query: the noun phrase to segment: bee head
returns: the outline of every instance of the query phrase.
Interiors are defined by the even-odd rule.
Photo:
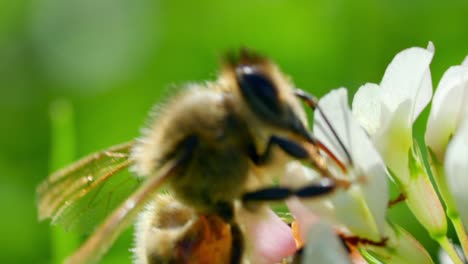
[[[308,139],[309,135],[305,113],[300,103],[294,94],[294,86],[284,74],[279,69],[276,65],[264,57],[258,55],[247,50],[242,49],[238,57],[231,55],[225,64],[231,80],[235,80],[234,88],[235,92],[239,98],[250,111],[249,112],[257,120],[272,127],[276,130],[281,130]]]

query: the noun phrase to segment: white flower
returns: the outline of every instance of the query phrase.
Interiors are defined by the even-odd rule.
[[[439,263],[442,264],[454,264],[453,260],[450,257],[444,250],[440,249],[439,248],[438,255]],[[461,256],[463,256],[463,252],[461,248],[459,246],[455,246],[455,249],[457,253]]]
[[[435,50],[431,42],[427,49],[414,47],[398,53],[387,68],[380,85],[369,83],[361,87],[354,97],[352,106],[353,113],[372,138],[374,143],[389,167],[404,184],[409,179],[408,164],[408,152],[412,145],[412,125],[420,113],[430,101],[432,94],[432,84],[429,66]]]
[[[413,148],[412,126],[417,117],[429,102],[432,96],[432,84],[429,66],[434,53],[434,46],[430,42],[427,49],[415,47],[404,50],[398,53],[387,68],[382,81],[380,85],[372,84],[366,84],[359,89],[354,98],[353,105],[353,113],[371,136],[373,141],[391,172],[401,192],[405,195],[407,204],[417,219],[428,231],[434,237],[445,237],[447,226],[444,211],[439,199],[429,179],[422,160],[422,156],[418,148]]]
[[[426,143],[441,162],[444,160],[445,152],[449,141],[461,123],[465,114],[468,109],[468,57],[466,57],[464,62],[460,65],[450,67],[444,74],[437,88],[432,102],[432,106],[427,125],[425,137]]]
[[[431,152],[435,155],[433,164],[442,164],[445,171],[445,180],[442,171],[438,171],[437,165],[435,168],[436,179],[441,182],[446,181],[449,189],[442,189],[441,191],[449,207],[454,206],[458,209],[460,216],[466,227],[468,227],[468,210],[466,206],[468,202],[467,187],[468,189],[468,179],[466,173],[468,166],[468,113],[468,57],[466,57],[463,63],[460,65],[450,67],[444,74],[435,93],[425,135],[426,143]]]
[[[307,235],[308,239],[308,242],[305,247],[302,258],[302,263],[323,263],[346,264],[351,264],[352,262],[343,246],[338,237],[331,228],[330,226],[323,222],[320,222],[310,228]]]
[[[445,161],[445,171],[447,184],[453,196],[456,207],[465,227],[468,228],[468,173],[468,115],[466,115],[460,127],[453,138],[448,145]]]
[[[320,100],[319,104],[352,157],[354,166],[348,166],[346,175],[337,168],[333,171],[335,176],[353,182],[350,188],[345,190],[338,188],[337,192],[325,199],[324,198],[297,201],[294,197],[287,202],[291,211],[299,220],[300,228],[302,224],[305,229],[301,232],[304,236],[308,232],[306,227],[310,225],[301,223],[309,220],[314,221],[313,217],[308,217],[303,214],[307,211],[312,212],[326,218],[333,223],[342,226],[355,235],[378,242],[384,237],[385,218],[388,200],[387,177],[385,166],[379,155],[365,132],[353,118],[347,102],[347,91],[344,88],[332,91]],[[324,121],[320,113],[316,112],[314,126],[314,134],[323,143],[342,161],[346,161],[346,156]],[[286,185],[295,186],[309,184],[319,177],[311,170],[297,163],[289,164],[288,172],[284,180]],[[303,203],[309,210],[303,210]]]
[[[400,226],[393,224],[388,224],[386,234],[389,236],[385,247],[368,246],[363,254],[367,256],[367,253],[371,254],[372,259],[377,259],[378,261],[374,261],[371,263],[400,264],[407,263],[430,264],[434,264],[430,255],[414,237]]]

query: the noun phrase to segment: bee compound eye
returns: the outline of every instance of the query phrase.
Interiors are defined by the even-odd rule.
[[[278,90],[276,86],[266,74],[254,66],[247,66],[243,65],[238,67],[236,70],[236,76],[239,87],[244,98],[252,109],[255,112],[263,116],[272,117],[281,113],[281,107],[278,94]]]

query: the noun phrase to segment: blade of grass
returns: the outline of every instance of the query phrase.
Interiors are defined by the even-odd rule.
[[[74,123],[73,108],[71,103],[64,99],[57,99],[50,105],[51,135],[51,148],[49,164],[50,172],[52,172],[70,163],[75,157],[75,142]],[[63,260],[77,248],[79,244],[79,235],[72,233],[67,233],[61,226],[51,226],[51,263],[63,263]]]

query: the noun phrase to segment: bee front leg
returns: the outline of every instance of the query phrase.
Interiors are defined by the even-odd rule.
[[[295,142],[285,138],[273,135],[269,140],[266,149],[263,153],[258,153],[254,146],[252,146],[248,149],[248,153],[252,161],[257,165],[262,165],[267,164],[271,160],[272,152],[272,146],[276,145],[289,155],[297,159],[308,159],[309,155],[308,151],[303,147]]]
[[[260,202],[277,201],[284,200],[292,196],[295,196],[301,198],[311,198],[320,197],[324,195],[332,193],[336,189],[336,185],[333,180],[327,178],[323,178],[318,181],[297,189],[293,189],[285,187],[270,187],[261,189],[251,192],[246,193],[242,196],[242,200],[243,204],[247,204],[255,202]]]
[[[253,145],[248,149],[248,153],[252,161],[257,165],[264,165],[271,161],[272,151],[272,147],[275,145],[282,149],[286,153],[292,157],[299,160],[306,160],[312,163],[315,168],[319,171],[321,175],[325,177],[334,178],[331,174],[327,167],[325,160],[319,153],[317,148],[311,149],[307,149],[302,145],[292,140],[280,136],[272,135],[269,140],[266,149],[263,153],[259,154]]]
[[[336,179],[332,177],[325,165],[318,168],[324,177],[318,181],[297,189],[292,189],[285,187],[270,187],[247,193],[242,196],[243,203],[247,205],[256,202],[267,201],[274,201],[285,200],[291,196],[295,196],[301,198],[311,198],[325,195],[334,191],[337,186],[347,187],[349,183]],[[305,147],[291,140],[277,136],[272,136],[269,141],[265,152],[260,155],[252,148],[249,153],[252,160],[256,165],[262,165],[267,163],[271,160],[272,146],[276,145],[281,148],[287,154],[299,160],[311,159],[311,154]],[[317,153],[317,159],[321,157]],[[317,165],[318,161],[314,163]]]

